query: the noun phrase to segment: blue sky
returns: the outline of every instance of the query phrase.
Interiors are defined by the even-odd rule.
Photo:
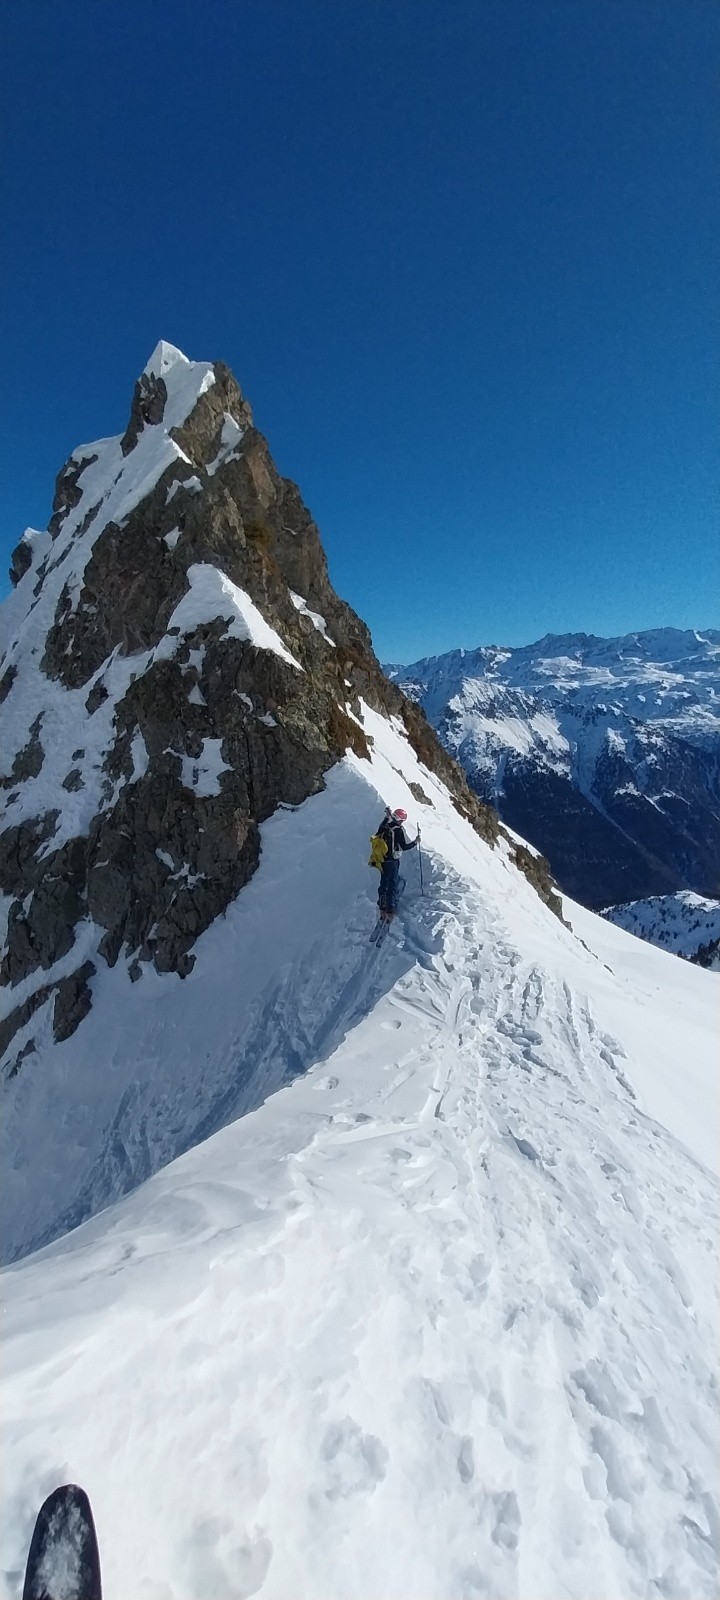
[[[720,44],[720,12],[713,0],[211,0],[8,1],[4,11],[4,158],[0,198],[6,308],[2,567],[25,524],[46,524],[56,472],[75,444],[124,428],[134,379],[160,336],[197,358],[225,359],[235,372],[282,471],[297,480],[322,532],[335,585],[367,620],[383,659],[407,659],[460,644],[528,642],[548,631],[718,625],[717,362],[714,100]]]

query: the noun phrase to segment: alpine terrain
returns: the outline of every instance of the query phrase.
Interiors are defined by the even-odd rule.
[[[603,914],[607,919],[656,945],[692,960],[703,960],[703,953],[711,947],[720,943],[720,900],[711,901],[685,890],[675,895],[656,897],[607,908]]]
[[[0,1540],[0,1596],[16,1600],[38,1507],[62,1484],[92,1504],[106,1600],[546,1600],[707,1600],[716,1595],[720,1538],[714,1258],[717,1236],[715,1023],[718,975],[651,946],[556,892],[545,861],[477,797],[416,704],[380,671],[366,627],[332,590],[317,529],[294,486],[279,475],[231,373],[160,343],[137,384],[125,433],[77,449],[61,472],[49,529],[25,534],[13,558],[14,590],[2,608],[0,882],[7,927],[1,960],[4,1246],[3,1452],[9,1511]],[[385,806],[404,809],[423,849],[403,856],[404,892],[382,947],[371,944],[378,881],[367,855]]]
[[[688,890],[713,898],[720,894],[720,633],[684,631],[669,628],[608,639],[583,634],[549,635],[528,647],[461,650],[387,670],[425,710],[448,750],[461,762],[477,795],[499,808],[502,818],[546,854],[561,889],[593,908]]]

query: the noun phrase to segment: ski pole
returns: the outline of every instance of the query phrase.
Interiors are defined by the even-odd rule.
[[[421,896],[424,895],[422,856],[420,845],[420,829],[418,828],[417,838],[418,840],[418,856],[420,876],[420,888]]]

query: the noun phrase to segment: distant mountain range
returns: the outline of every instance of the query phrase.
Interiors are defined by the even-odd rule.
[[[549,635],[524,648],[485,647],[455,651],[402,666],[394,663],[385,669],[422,707],[448,750],[460,760],[477,795],[497,806],[503,819],[545,854],[563,891],[594,909],[688,889],[713,898],[720,892],[720,632],[666,628],[607,639],[587,634]]]
[[[608,908],[603,914],[608,920],[652,944],[705,965],[711,965],[714,948],[720,944],[720,900],[710,901],[687,890],[674,895],[657,897]]]

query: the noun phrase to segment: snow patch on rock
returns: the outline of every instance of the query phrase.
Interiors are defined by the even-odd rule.
[[[299,671],[304,669],[283,643],[276,631],[270,626],[247,594],[217,568],[206,563],[192,565],[188,570],[189,589],[171,615],[167,631],[169,636],[175,628],[182,634],[192,633],[198,626],[220,617],[227,619],[229,636],[249,642],[259,649],[270,650]],[[168,636],[156,650],[156,660],[175,651],[176,645]]]

